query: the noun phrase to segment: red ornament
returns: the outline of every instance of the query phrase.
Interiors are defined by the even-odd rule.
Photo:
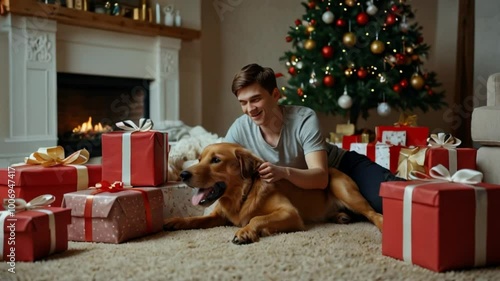
[[[427,91],[429,95],[433,95],[433,93],[432,89],[430,89]]]
[[[356,17],[356,22],[360,25],[362,26],[367,24],[369,20],[369,17],[367,13],[363,12],[359,13]]]
[[[393,91],[397,93],[400,93],[401,91],[401,86],[399,84],[395,84],[393,87]]]
[[[291,36],[286,36],[286,42],[291,42],[293,39]]]
[[[333,51],[334,53],[333,47],[329,46],[324,46],[322,49],[322,53],[323,57],[328,59],[329,58],[333,57]]]
[[[391,25],[395,24],[396,20],[396,16],[393,14],[388,14],[386,18],[385,24],[386,23],[387,25]]]
[[[316,5],[317,4],[313,1],[310,1],[308,4],[308,8],[311,9],[315,9]]]
[[[316,26],[316,20],[315,19],[311,19],[310,21],[310,25],[314,26],[315,24]]]
[[[406,58],[403,54],[399,53],[398,52],[395,56],[396,60],[396,63],[400,65],[405,63]]]
[[[295,75],[296,74],[296,70],[294,66],[292,66],[288,69],[288,73],[292,74],[290,75]]]
[[[298,26],[302,25],[302,21],[300,19],[296,19],[295,21],[295,25]]]
[[[335,80],[333,76],[329,75],[325,75],[323,79],[323,84],[328,87],[333,87]]]
[[[302,97],[303,95],[303,89],[302,88],[298,88],[297,90],[297,94]]]
[[[346,25],[346,21],[342,18],[340,18],[336,20],[336,26],[341,27],[347,26]]]
[[[360,68],[357,72],[358,78],[362,79],[367,78],[365,77],[369,74],[368,73],[364,68]]]
[[[404,88],[408,87],[408,80],[406,79],[402,79],[399,84],[400,84],[400,86]]]
[[[420,35],[417,39],[417,43],[419,44],[423,42],[423,37],[421,36]]]
[[[400,8],[396,5],[392,5],[390,9],[392,12],[397,12],[399,9]]]

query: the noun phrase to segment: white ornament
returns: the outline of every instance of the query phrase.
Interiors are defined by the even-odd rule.
[[[330,11],[326,11],[322,16],[322,20],[327,24],[331,24],[334,20],[334,14]]]
[[[391,112],[391,108],[387,102],[383,102],[379,104],[377,108],[377,111],[380,116],[388,116]]]
[[[303,63],[304,62],[300,61],[296,63],[296,67],[299,69],[302,69],[303,67]]]
[[[378,12],[378,8],[373,4],[373,0],[371,1],[366,2],[367,6],[366,11],[366,13],[372,16],[374,15]]]
[[[309,80],[309,83],[312,84],[310,85],[314,87],[318,86],[318,80],[317,80],[315,72],[313,71]]]
[[[341,108],[346,109],[350,108],[352,105],[352,99],[347,93],[347,91],[344,91],[343,95],[338,99],[338,104]]]

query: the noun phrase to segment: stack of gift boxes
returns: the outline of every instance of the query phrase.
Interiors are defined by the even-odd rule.
[[[68,241],[119,243],[161,231],[164,217],[203,215],[203,209],[190,207],[191,190],[181,183],[168,183],[168,134],[152,130],[152,121],[142,118],[138,127],[130,121],[116,123],[123,131],[102,134],[102,165],[86,165],[90,154],[84,149],[78,151],[65,158],[63,147],[42,148],[27,157],[24,163],[0,170],[0,199],[4,202],[0,217],[0,254],[0,260],[33,261],[67,249]]]
[[[390,257],[408,262],[438,272],[459,269],[500,264],[500,224],[495,221],[500,214],[500,185],[482,183],[482,174],[476,170],[476,149],[459,147],[462,141],[448,134],[442,133],[429,135],[429,129],[410,122],[399,122],[392,126],[379,126],[375,128],[375,141],[369,142],[360,135],[351,135],[333,140],[336,134],[330,135],[331,141],[344,149],[359,152],[407,181],[394,181],[381,183],[380,194],[383,200],[384,223],[382,237],[382,254]]]

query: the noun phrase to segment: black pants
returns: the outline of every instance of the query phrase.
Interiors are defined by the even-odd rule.
[[[341,160],[338,169],[352,178],[358,186],[361,193],[373,208],[376,212],[383,213],[382,203],[382,199],[379,195],[380,185],[382,181],[405,180],[395,176],[387,169],[370,160],[367,156],[359,154],[353,151],[346,151]]]

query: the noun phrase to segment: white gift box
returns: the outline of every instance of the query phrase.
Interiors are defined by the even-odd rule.
[[[406,131],[383,131],[382,134],[382,143],[401,146],[406,146]]]

